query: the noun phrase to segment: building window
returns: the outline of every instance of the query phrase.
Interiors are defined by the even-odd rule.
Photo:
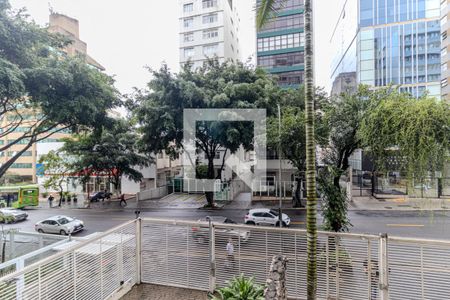
[[[189,28],[193,26],[193,18],[188,18],[184,19],[184,28]]]
[[[258,57],[258,66],[260,66],[266,68],[282,67],[291,66],[299,66],[304,64],[304,53],[300,52],[295,53],[281,54],[276,55],[262,56]]]
[[[447,70],[448,69],[447,62],[442,64],[441,65],[441,71],[443,72]]]
[[[22,153],[21,156],[22,157],[28,157],[32,156],[32,151],[26,151]],[[13,157],[16,153],[17,155],[17,151],[8,151],[7,154],[8,157]]]
[[[54,143],[61,142],[61,140],[60,139],[50,138],[46,138],[42,140],[37,143]]]
[[[446,48],[442,48],[441,51],[441,57],[445,57],[443,56],[447,55],[447,48],[445,47]]]
[[[203,16],[203,24],[207,24],[214,23],[218,21],[218,14],[211,14],[209,15]]]
[[[270,20],[259,32],[270,32],[288,29],[295,29],[300,28],[304,26],[304,16],[305,15],[301,14],[300,15],[286,16],[282,17],[278,17]]]
[[[277,50],[304,46],[304,33],[296,33],[294,34],[282,35],[278,36],[263,38],[258,39],[258,47],[257,45],[258,52],[267,51]]]
[[[194,41],[194,34],[192,33],[187,33],[185,34],[184,35],[184,42],[190,42]]]
[[[203,39],[210,39],[217,38],[218,36],[218,30],[216,29],[214,30],[207,30],[203,31]]]
[[[236,51],[234,49],[234,47],[231,43],[230,47],[231,45],[232,52]]]
[[[441,33],[441,41],[444,41],[447,37],[447,31],[445,31]]]
[[[31,139],[29,139],[24,138],[20,140],[15,144],[28,144],[30,140]],[[11,144],[17,141],[15,140],[7,140],[7,144]]]
[[[10,167],[10,168],[19,169],[31,169],[32,167],[32,163],[13,163]]]
[[[281,86],[287,86],[298,85],[303,83],[303,79],[304,73],[303,71],[298,71],[294,72],[285,73],[278,75],[278,84]]]
[[[4,140],[0,140],[0,145],[4,145]]]
[[[443,88],[447,86],[448,84],[448,79],[446,78],[444,79],[442,79],[441,82],[441,87]]]
[[[203,46],[203,54],[207,56],[212,56],[216,54],[217,54],[218,48],[218,44],[212,44],[214,45],[209,45]]]
[[[193,11],[193,3],[187,3],[189,4],[184,4],[183,9],[184,13],[188,13]]]
[[[184,48],[184,56],[187,57],[193,57],[195,54],[194,48],[192,47],[188,48]]]
[[[217,6],[217,0],[204,0],[202,1],[203,7],[203,9],[215,7]]]

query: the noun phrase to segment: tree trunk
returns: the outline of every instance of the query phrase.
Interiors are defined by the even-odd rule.
[[[214,168],[214,160],[215,152],[213,155],[209,155],[208,158],[208,165],[207,178],[210,179],[215,179]],[[214,205],[214,192],[210,191],[206,191],[205,194],[207,202],[207,206],[209,207],[213,207]]]
[[[316,183],[315,143],[314,132],[314,84],[313,61],[313,41],[312,0],[305,0],[305,95],[306,135],[306,171],[307,193],[307,300],[316,300],[317,278],[317,206]]]

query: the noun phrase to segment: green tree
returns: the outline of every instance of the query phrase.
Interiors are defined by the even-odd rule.
[[[303,86],[298,90],[290,90],[281,100],[281,135],[279,134],[278,125],[279,121],[277,116],[270,117],[268,121],[267,134],[267,139],[268,147],[272,149],[277,149],[281,139],[281,145],[282,157],[290,161],[297,171],[297,181],[296,188],[293,199],[293,206],[298,207],[302,205],[300,195],[301,181],[304,181],[304,177],[306,166],[306,143],[304,101],[305,92]],[[325,144],[328,139],[328,130],[325,122],[321,121],[324,115],[322,106],[327,104],[329,100],[325,92],[321,89],[316,89],[315,96],[316,100],[315,105],[316,119],[320,121],[316,123],[316,139],[320,144]]]
[[[98,175],[106,176],[117,192],[120,192],[120,185],[121,179],[124,175],[131,180],[138,182],[142,179],[143,175],[138,169],[143,167],[147,167],[153,161],[147,156],[139,153],[137,147],[138,136],[131,124],[123,120],[114,120],[108,126],[98,127],[95,131],[85,134],[81,134],[72,139],[67,139],[63,148],[66,153],[74,159],[72,165],[75,172],[82,175],[82,181],[88,180],[91,176]]]
[[[0,153],[19,143],[25,146],[7,160],[0,168],[0,177],[4,175],[11,165],[26,151],[35,143],[48,137],[57,132],[69,129],[75,131],[82,128],[95,126],[105,119],[107,110],[119,104],[119,94],[113,86],[112,78],[86,65],[82,57],[72,58],[66,57],[61,49],[69,42],[58,35],[49,34],[45,29],[28,20],[24,10],[13,11],[7,0],[0,0],[0,117],[8,121],[0,133],[0,139],[19,129],[24,133],[14,140],[10,140],[0,146]]]
[[[49,154],[43,155],[38,162],[44,164],[46,176],[46,179],[43,184],[45,189],[53,189],[59,191],[60,198],[64,197],[63,196],[64,190],[64,185],[67,185],[69,183],[69,179],[73,174],[73,168],[72,164],[70,160],[70,156],[62,151],[57,151],[53,150],[48,153]]]
[[[350,165],[348,160],[355,150],[362,147],[361,140],[358,135],[358,131],[371,103],[384,95],[384,91],[371,91],[365,86],[360,86],[356,93],[344,93],[332,96],[329,101],[322,105],[322,110],[324,114],[321,120],[322,126],[327,132],[328,138],[321,140],[323,151],[324,168],[320,171],[318,176],[319,188],[322,198],[322,214],[324,218],[324,225],[325,229],[337,232],[346,231],[351,226],[347,213],[347,204],[348,200],[345,191],[340,184],[341,177],[347,172]]]
[[[267,108],[269,114],[273,112],[274,104],[284,93],[276,84],[263,70],[255,70],[240,63],[236,64],[222,63],[212,59],[201,68],[193,71],[188,63],[178,75],[172,74],[165,64],[159,71],[152,71],[152,79],[148,85],[149,91],[141,91],[130,105],[135,118],[138,122],[141,135],[141,145],[144,152],[154,154],[164,151],[173,158],[177,157],[183,150],[183,117],[184,109],[207,108],[233,109],[238,108]],[[224,160],[218,174],[214,173],[214,159],[217,150],[225,151],[224,159],[227,153],[233,153],[241,147],[248,150],[253,148],[253,126],[247,122],[212,122],[206,121],[196,123],[195,146],[204,153],[208,164],[207,179],[213,179],[220,178],[220,173],[223,168]],[[213,192],[206,192],[207,206],[213,206]]]
[[[317,204],[316,181],[316,166],[314,130],[314,84],[313,61],[313,39],[312,0],[305,0],[305,8],[304,12],[305,18],[305,105],[306,159],[307,202],[307,255],[308,259],[307,266],[307,299],[316,299],[317,279]],[[272,17],[278,8],[283,5],[284,0],[261,0],[257,15],[257,27],[261,29],[271,16]]]
[[[386,170],[390,168],[389,163],[394,157],[397,163],[395,167],[407,174],[410,179],[414,178],[422,182],[425,177],[437,171],[442,171],[445,163],[448,159],[450,151],[450,109],[447,103],[425,96],[417,99],[407,94],[390,89],[384,89],[382,98],[378,96],[379,101],[374,101],[369,108],[369,112],[362,122],[359,134],[362,141],[374,158],[377,169]]]

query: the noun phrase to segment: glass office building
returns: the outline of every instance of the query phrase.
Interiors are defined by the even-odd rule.
[[[440,0],[359,0],[359,32],[357,40],[357,66],[358,82],[377,87],[389,85],[399,85],[402,90],[407,91],[416,96],[421,96],[426,90],[431,96],[440,97],[441,64]]]
[[[304,0],[285,0],[280,2],[276,18],[271,19],[262,29],[257,32],[257,65],[267,70],[268,72],[277,76],[280,86],[287,87],[298,87],[304,80]],[[257,3],[259,6],[260,0]]]

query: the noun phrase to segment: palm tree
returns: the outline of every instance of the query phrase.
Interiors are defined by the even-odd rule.
[[[306,169],[307,191],[307,292],[307,299],[312,300],[316,299],[317,276],[317,252],[317,205],[316,182],[316,162],[315,151],[316,149],[314,135],[314,84],[313,61],[313,47],[312,10],[312,0],[305,0],[305,97],[306,133]],[[259,30],[265,25],[268,20],[276,15],[276,10],[282,6],[285,0],[261,0],[257,13],[257,26]]]

